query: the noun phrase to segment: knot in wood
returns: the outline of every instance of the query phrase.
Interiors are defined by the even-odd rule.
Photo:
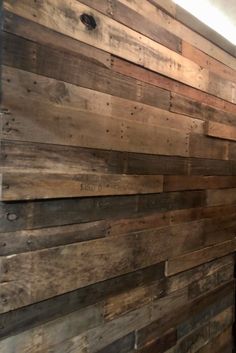
[[[93,30],[95,29],[97,25],[95,20],[93,16],[85,13],[83,13],[80,17],[81,22],[85,25],[88,30]]]

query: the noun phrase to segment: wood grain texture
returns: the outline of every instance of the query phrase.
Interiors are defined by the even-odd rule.
[[[122,45],[117,46],[117,42],[124,28],[122,25],[83,4],[75,1],[71,2],[69,7],[65,7],[65,4],[54,0],[48,3],[42,2],[40,6],[34,5],[29,8],[27,3],[6,1],[5,8],[9,11],[57,31],[67,35],[72,38],[77,39],[121,57],[144,66],[150,69],[161,73],[200,89],[207,90],[208,82],[208,72],[203,69],[193,62],[186,59],[148,38],[140,34],[137,36],[136,32],[125,27],[127,42],[122,42]],[[91,11],[100,25],[96,29],[95,33],[100,33],[101,41],[96,34],[92,36],[86,31],[86,29],[79,19],[79,15]],[[71,16],[67,17],[68,11],[74,14],[74,20],[73,25],[70,20]],[[55,26],[55,22],[58,17],[56,16],[60,16],[60,28]],[[34,16],[34,11],[37,11],[37,17]],[[175,68],[176,64],[179,68],[178,72]],[[233,97],[227,97],[230,102]],[[106,36],[102,35],[106,32]]]
[[[157,193],[163,191],[163,176],[137,176],[90,174],[78,174],[74,175],[60,174],[44,174],[41,176],[35,173],[31,174],[27,173],[23,174],[18,173],[17,176],[14,174],[4,174],[2,178],[2,187],[1,200],[3,201],[33,199],[56,198],[108,195],[135,194],[140,194]]]
[[[210,261],[218,257],[222,257],[228,253],[233,253],[235,250],[235,239],[226,242],[220,243],[211,247],[208,247],[202,250],[201,250],[168,260],[166,264],[166,275],[169,276],[179,272],[181,272],[200,264],[206,262]]]
[[[209,137],[210,136],[222,139],[231,140],[236,141],[236,127],[232,127],[232,126],[214,122],[208,122],[206,126],[206,133]]]
[[[236,149],[233,137],[236,124],[236,58],[228,53],[232,48],[209,30],[183,12],[172,1],[152,0],[34,0],[3,0],[4,16],[1,25],[1,110],[0,191],[0,353],[231,353],[235,292],[234,269],[235,265],[236,199]],[[218,136],[208,134],[209,126],[218,126]]]

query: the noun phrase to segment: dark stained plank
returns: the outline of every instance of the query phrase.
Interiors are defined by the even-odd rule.
[[[134,348],[135,344],[135,336],[134,332],[132,332],[129,334],[119,339],[105,347],[98,351],[96,352],[99,353],[118,353],[116,352],[123,353],[129,353]]]
[[[154,352],[163,353],[165,352],[175,345],[177,341],[177,334],[176,329],[170,329],[169,331],[164,334],[164,335],[158,338],[154,341],[148,344],[142,348],[137,350],[137,353],[150,353]]]
[[[108,218],[117,218],[133,216],[137,217],[144,214],[155,212],[161,212],[182,209],[200,207],[205,206],[205,191],[187,191],[185,192],[163,193],[138,196],[139,195],[121,196],[114,196],[72,199],[62,199],[43,201],[29,201],[12,203],[8,202],[0,203],[0,217],[2,221],[0,227],[0,232],[5,232],[23,229],[32,229],[41,228],[49,226],[54,226],[67,225],[75,223],[83,223]]]

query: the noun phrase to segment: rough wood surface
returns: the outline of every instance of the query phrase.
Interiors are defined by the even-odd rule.
[[[213,137],[223,139],[236,141],[236,127],[219,123],[213,122],[208,122],[206,126],[206,134]]]
[[[234,272],[236,237],[236,144],[234,139],[236,124],[236,58],[229,54],[231,47],[214,33],[190,17],[171,1],[153,0],[3,0],[1,16],[1,67],[0,234],[0,353],[231,353],[235,294]]]

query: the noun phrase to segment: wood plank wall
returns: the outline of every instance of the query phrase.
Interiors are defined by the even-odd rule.
[[[228,353],[232,351],[232,327],[234,319],[234,262],[236,219],[236,57],[183,24],[185,18],[172,2],[160,0],[4,0],[2,28],[2,123],[0,164],[1,182],[0,227],[0,353]]]

